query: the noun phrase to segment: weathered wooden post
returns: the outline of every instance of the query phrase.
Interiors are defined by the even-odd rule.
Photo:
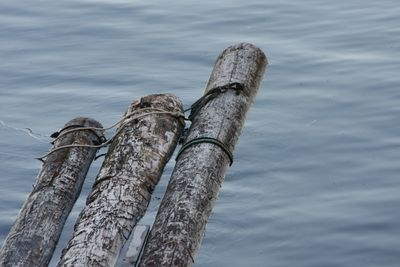
[[[174,151],[183,128],[184,123],[181,103],[178,98],[170,94],[149,95],[133,103],[129,109],[110,146],[106,157],[97,177],[91,193],[88,197],[86,206],[80,214],[76,222],[73,235],[63,252],[58,266],[114,266],[121,248],[129,236],[132,230],[144,213],[149,203],[153,189],[158,182],[164,167]]]
[[[265,70],[267,62],[266,56],[261,50],[251,44],[243,43],[229,47],[219,56],[207,86],[204,96],[192,106],[192,124],[185,142],[178,154],[176,165],[150,234],[140,265],[141,266],[191,266],[204,234],[206,224],[224,177],[227,167],[232,161],[232,152],[240,134],[246,114],[257,92]]]
[[[97,151],[96,147],[76,147],[60,149],[60,147],[71,145],[83,145],[94,146],[100,144],[102,137],[102,133],[94,130],[83,130],[63,134],[63,132],[73,128],[82,127],[91,127],[102,128],[101,124],[92,119],[84,118],[76,118],[67,123],[61,132],[60,137],[55,140],[52,150],[59,149],[47,156],[32,191],[25,202],[0,251],[0,266],[47,266],[50,261],[65,222],[80,192],[89,167]]]

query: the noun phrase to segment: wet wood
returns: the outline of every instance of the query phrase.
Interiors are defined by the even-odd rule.
[[[133,116],[127,117],[123,127],[114,139],[110,146],[106,157],[97,177],[92,190],[87,200],[87,205],[80,214],[75,226],[73,235],[63,252],[58,266],[114,266],[124,243],[128,238],[133,228],[145,212],[149,203],[153,190],[158,181],[167,162],[175,149],[183,127],[183,118],[175,116],[182,113],[182,105],[178,98],[170,94],[144,96],[140,101],[134,102],[129,109],[127,114],[134,112],[138,115],[146,113],[150,114],[137,119]],[[152,114],[151,108],[159,109],[176,114]]]
[[[230,160],[228,154],[215,144],[207,143],[197,143],[183,151],[177,161],[170,181],[144,250],[140,266],[191,266],[193,263],[203,237],[207,221],[217,196]],[[248,110],[257,92],[265,70],[267,62],[266,56],[261,50],[250,44],[242,43],[227,48],[218,58],[206,88],[206,93],[214,88],[235,83],[243,85],[243,90],[238,95],[235,90],[228,90],[208,102],[198,113],[192,123],[186,140],[186,144],[195,138],[204,137],[214,138],[222,142],[227,149],[232,152],[238,139]]]
[[[32,191],[25,202],[0,251],[0,266],[47,266],[50,261],[65,222],[81,190],[86,175],[90,165],[95,156],[97,148],[76,147],[74,148],[61,149],[49,155],[45,160]],[[100,141],[101,133],[91,130],[84,130],[67,133],[57,138],[52,149],[58,148],[62,146],[74,144],[97,145]],[[68,130],[81,126],[86,127],[103,127],[93,119],[83,118],[76,118],[67,123],[63,129]]]

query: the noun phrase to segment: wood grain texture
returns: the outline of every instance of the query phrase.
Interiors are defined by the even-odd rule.
[[[226,153],[218,146],[208,143],[201,143],[188,147],[178,158],[167,189],[154,223],[141,261],[140,266],[192,266],[205,231],[206,224],[224,178],[226,170],[230,162]],[[238,96],[234,90],[229,90],[208,102],[199,112],[193,121],[185,143],[199,137],[209,137],[218,139],[232,152],[242,129],[246,114],[257,92],[265,70],[267,62],[266,57],[262,51],[251,44],[241,43],[227,48],[218,58],[209,80],[205,93],[214,88],[233,83],[241,83],[245,88]]]
[[[99,172],[92,190],[87,199],[87,205],[80,214],[75,225],[74,233],[67,246],[63,251],[58,266],[114,266],[124,243],[128,238],[133,228],[144,214],[149,203],[154,188],[158,181],[167,162],[170,158],[176,146],[183,127],[183,119],[166,114],[151,114],[132,121],[126,124],[110,145],[107,155]],[[173,112],[182,113],[182,104],[178,98],[170,94],[148,95],[133,103],[127,112],[138,110],[138,114],[151,112],[147,108],[155,108]]]
[[[84,148],[78,147],[76,148],[62,149],[49,155],[46,159],[42,167],[32,191],[23,205],[19,214],[6,239],[0,252],[0,266],[47,266],[50,261],[65,222],[80,192],[89,167],[96,154],[97,148]],[[55,140],[53,149],[66,145],[77,144],[93,145],[98,144],[100,133],[89,130],[68,133]],[[64,127],[71,129],[79,126],[88,127],[102,127],[98,122],[92,119],[84,118],[76,118],[67,123]]]

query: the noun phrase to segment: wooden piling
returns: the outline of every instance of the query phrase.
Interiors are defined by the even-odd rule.
[[[266,56],[261,50],[251,44],[243,43],[228,47],[218,58],[208,83],[204,97],[197,102],[192,109],[192,124],[189,130],[186,140],[181,149],[165,195],[162,201],[141,260],[140,266],[191,266],[199,248],[205,230],[206,224],[224,177],[227,167],[232,162],[232,153],[239,136],[248,110],[257,92],[265,70],[267,62]]]
[[[184,125],[182,109],[182,105],[178,98],[170,94],[149,95],[133,103],[125,115],[126,119],[119,128],[109,148],[107,155],[99,172],[92,190],[87,199],[87,205],[80,214],[76,222],[73,235],[63,252],[58,266],[114,266],[124,243],[128,238],[133,228],[145,212],[149,203],[153,189],[158,182],[164,167],[171,156],[176,146]]]
[[[96,154],[97,148],[89,147],[70,147],[72,148],[59,149],[46,157],[33,189],[25,202],[0,251],[0,266],[47,266],[50,261],[65,222],[80,192],[89,167]],[[97,121],[87,118],[76,118],[67,123],[61,132],[60,137],[55,140],[52,150],[68,145],[98,145],[101,141],[102,133],[94,130],[85,130],[66,133],[66,131],[79,127],[103,127]]]

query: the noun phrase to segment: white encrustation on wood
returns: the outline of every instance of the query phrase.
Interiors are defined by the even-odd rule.
[[[228,154],[219,146],[209,143],[198,143],[185,149],[178,158],[165,195],[163,199],[145,247],[140,265],[144,267],[156,266],[192,266],[205,231],[206,224],[224,178],[226,170],[230,162]],[[194,118],[185,143],[201,137],[214,138],[223,144],[232,153],[239,136],[248,110],[257,92],[267,64],[266,56],[260,49],[251,44],[241,43],[227,48],[218,58],[208,83],[205,93],[217,87],[221,87],[235,83],[242,85],[243,89],[238,95],[236,90],[228,90],[209,101],[198,112]]]
[[[75,147],[56,151],[48,156],[45,160],[32,191],[23,205],[19,214],[6,239],[0,252],[0,266],[8,266],[12,267],[21,266],[47,266],[50,261],[65,222],[80,192],[89,167],[95,156],[97,148]],[[68,145],[90,145],[99,144],[101,133],[91,130],[80,131],[68,133],[55,140],[52,150]],[[102,127],[100,123],[92,119],[86,118],[76,118],[67,123],[64,128],[75,127]]]
[[[154,188],[158,181],[167,162],[170,158],[176,146],[184,124],[183,118],[174,114],[182,114],[182,104],[178,98],[170,94],[160,94],[143,97],[140,101],[136,101],[130,106],[127,115],[134,111],[138,114],[152,112],[145,108],[154,108],[163,110],[172,113],[162,114],[151,114],[129,122],[121,124],[122,129],[117,130],[118,134],[114,137],[91,192],[88,197],[86,206],[80,214],[76,222],[73,235],[63,252],[58,266],[114,266],[123,245],[129,236],[133,228],[144,214],[149,202]]]

